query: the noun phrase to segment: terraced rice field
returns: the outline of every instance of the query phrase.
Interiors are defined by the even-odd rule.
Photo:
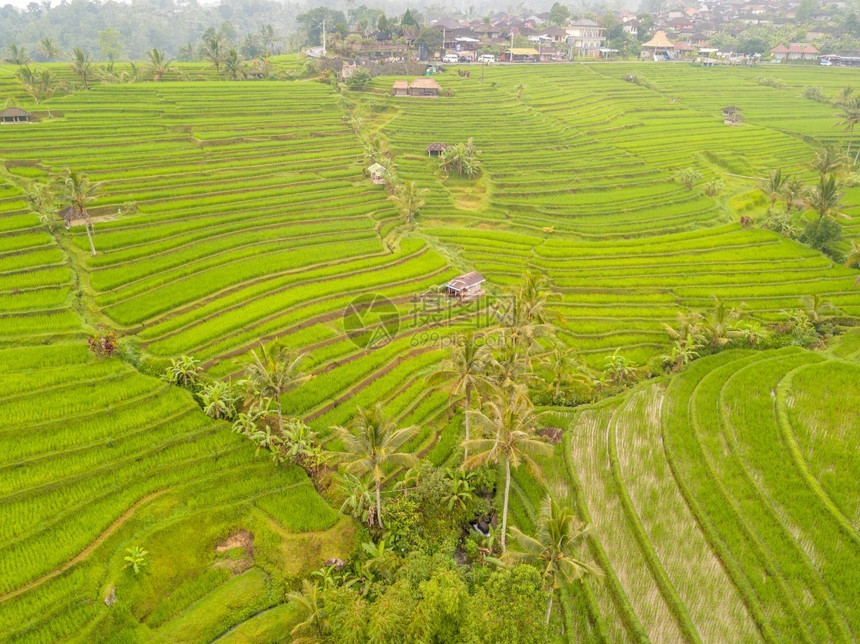
[[[825,82],[810,70],[766,69],[786,79],[783,90],[758,85],[756,70],[700,69],[679,65],[590,65],[487,69],[485,83],[447,73],[439,81],[453,95],[426,100],[389,97],[390,78],[375,79],[372,91],[341,97],[320,82],[178,82],[102,85],[33,107],[43,121],[0,129],[0,532],[0,631],[19,641],[92,640],[122,632],[132,639],[201,641],[262,631],[295,618],[283,590],[326,557],[349,554],[355,527],[324,503],[301,471],[254,460],[251,449],[223,423],[207,420],[188,395],[155,378],[173,356],[193,354],[215,378],[237,376],[251,348],[273,340],[309,353],[313,381],[283,399],[284,408],[322,432],[349,421],[356,406],[380,401],[399,422],[422,426],[410,449],[441,465],[456,459],[461,417],[447,418],[448,392],[426,387],[424,376],[444,354],[438,339],[487,323],[478,305],[428,313],[415,298],[465,270],[481,270],[493,295],[530,268],[545,273],[561,296],[562,339],[596,365],[617,348],[641,364],[666,351],[663,327],[681,310],[704,310],[716,295],[764,322],[774,322],[812,293],[825,296],[847,316],[860,316],[856,274],[798,243],[735,222],[739,215],[763,212],[753,179],[774,167],[796,168],[811,156],[816,140],[838,141],[831,108],[801,97],[803,86],[820,83],[831,94],[855,78],[840,71]],[[727,353],[697,362],[681,375],[644,385],[624,397],[558,417],[569,428],[555,458],[544,462],[548,489],[595,526],[588,550],[605,576],[565,589],[565,619],[571,639],[610,641],[852,641],[860,630],[853,592],[858,586],[856,415],[857,350],[846,344],[840,358],[805,352]],[[69,166],[105,183],[95,209],[97,256],[91,256],[83,227],[53,236],[26,207],[24,185]],[[347,127],[348,108],[363,116],[366,132],[383,138],[401,177],[429,190],[416,229],[405,227],[385,191],[365,178],[362,140]],[[356,297],[389,299],[401,321],[379,344],[357,344],[344,325],[344,311]],[[475,182],[442,177],[424,151],[431,141],[462,142],[471,136],[482,153],[483,173]],[[114,328],[145,356],[138,366],[92,358],[83,340],[97,327]],[[153,568],[172,570],[137,588],[120,575],[124,551],[135,544],[150,550]],[[513,519],[528,530],[544,490],[526,475],[515,477]],[[727,184],[720,196],[685,188],[672,177],[686,166]],[[240,527],[255,533],[254,555],[217,553],[216,546]],[[719,117],[724,103],[742,106],[748,124],[729,129]],[[0,66],[0,98],[21,94],[8,66]],[[102,603],[113,585],[130,613],[110,612]],[[631,70],[649,77],[654,90],[623,81]],[[851,189],[848,213],[860,206],[860,193]],[[846,234],[856,235],[858,218],[846,223]],[[115,216],[130,201],[138,211]]]

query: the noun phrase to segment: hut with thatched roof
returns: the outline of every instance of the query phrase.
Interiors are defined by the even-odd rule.
[[[30,122],[32,117],[31,113],[18,107],[9,107],[0,112],[0,123],[23,123]]]
[[[660,30],[655,33],[652,39],[642,45],[643,54],[650,54],[654,60],[669,60],[675,58],[677,54],[675,46],[668,38],[665,31]]]
[[[427,77],[419,77],[408,84],[408,96],[430,97],[434,97],[438,96],[441,87],[434,79]]]
[[[398,80],[393,83],[392,92],[392,96],[407,96],[408,94],[409,85],[408,81],[402,80]]]
[[[446,150],[450,148],[450,145],[440,142],[435,142],[427,145],[427,150],[428,156],[439,156]]]

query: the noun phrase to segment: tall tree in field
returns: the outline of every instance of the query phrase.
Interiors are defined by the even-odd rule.
[[[844,171],[846,163],[846,157],[841,150],[833,146],[821,146],[806,165],[822,176],[829,175],[839,175]]]
[[[512,526],[511,532],[518,549],[507,551],[505,559],[511,562],[536,564],[541,568],[544,586],[551,594],[545,617],[546,624],[549,625],[555,592],[561,590],[563,583],[570,583],[588,573],[599,574],[597,569],[578,558],[579,547],[587,533],[587,528],[576,526],[574,513],[569,507],[560,505],[547,495],[542,502],[539,516],[537,520],[537,532],[535,537],[529,536]]]
[[[20,47],[14,43],[10,43],[7,47],[8,56],[3,61],[15,65],[25,65],[29,63],[30,59],[26,49],[22,46]]]
[[[415,215],[425,204],[424,197],[430,191],[418,187],[415,181],[405,181],[396,186],[393,194],[389,198],[397,207],[404,216],[408,223],[413,223]]]
[[[54,40],[50,37],[45,37],[38,42],[37,49],[38,53],[45,58],[46,61],[51,61],[59,58],[62,54],[62,52]]]
[[[146,53],[149,60],[149,70],[153,77],[154,82],[163,80],[164,75],[169,72],[172,62],[163,51],[154,48]]]
[[[203,58],[210,61],[215,68],[217,77],[220,81],[221,75],[221,68],[227,56],[228,44],[221,33],[212,31],[204,35],[204,40],[201,52]]]
[[[71,66],[73,72],[81,81],[85,90],[89,90],[89,81],[94,73],[93,63],[91,61],[89,52],[85,52],[80,48],[76,47],[73,51]]]
[[[242,59],[237,49],[235,47],[229,49],[226,53],[223,60],[225,75],[232,80],[239,80],[245,78],[245,73],[242,67]]]
[[[485,412],[476,410],[469,413],[483,436],[469,441],[469,447],[472,454],[464,466],[471,468],[490,463],[504,465],[505,479],[501,533],[501,548],[505,551],[511,475],[511,470],[525,465],[529,472],[538,479],[542,479],[542,474],[532,455],[551,455],[552,449],[536,432],[539,416],[535,412],[531,403],[525,396],[506,397],[488,404]]]
[[[381,406],[377,404],[373,409],[359,409],[352,428],[337,426],[332,427],[343,443],[342,455],[346,462],[346,471],[362,476],[369,475],[375,486],[377,524],[383,528],[381,513],[381,490],[384,477],[384,468],[388,465],[410,467],[416,464],[417,460],[414,455],[400,451],[418,432],[418,427],[397,428],[395,422],[384,415]]]
[[[826,217],[831,219],[842,215],[839,210],[843,196],[841,192],[841,184],[834,174],[825,175],[821,174],[818,184],[810,189],[804,202],[807,207],[815,211],[818,215],[819,222]]]
[[[769,215],[773,214],[773,210],[776,202],[782,198],[787,182],[787,177],[783,174],[781,169],[778,168],[771,171],[761,182],[761,188],[769,202],[767,214]]]
[[[855,240],[851,240],[851,247],[846,257],[845,266],[849,268],[856,268],[860,267],[860,246]]]
[[[848,133],[849,139],[846,155],[850,156],[852,141],[853,143],[853,134],[855,126],[860,122],[860,97],[851,97],[844,102],[839,104],[841,112],[836,115],[842,119],[836,124],[844,128],[844,132]],[[857,155],[855,155],[854,163],[857,164]],[[856,153],[860,155],[860,150]]]
[[[259,351],[251,350],[252,361],[246,366],[244,383],[253,400],[263,403],[271,399],[275,404],[279,432],[283,434],[284,428],[281,397],[310,378],[302,372],[300,366],[306,355],[291,352],[282,347],[277,347],[271,353],[262,344]]]
[[[97,254],[94,244],[94,238],[95,234],[92,220],[87,208],[96,200],[101,183],[92,183],[85,174],[67,169],[62,177],[58,180],[56,194],[63,207],[71,207],[76,217],[84,222],[85,229],[93,257]]]
[[[491,350],[487,344],[475,338],[474,334],[469,333],[454,345],[449,356],[440,364],[438,370],[427,379],[432,384],[453,380],[451,396],[460,395],[464,396],[465,416],[464,423],[465,427],[464,460],[469,459],[468,444],[470,440],[470,413],[473,394],[492,387],[488,373],[494,361]]]

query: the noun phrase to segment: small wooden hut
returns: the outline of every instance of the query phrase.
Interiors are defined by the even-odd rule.
[[[368,167],[367,171],[373,183],[379,185],[385,185],[386,181],[385,182],[386,168],[379,163],[375,163]]]
[[[409,83],[404,80],[398,80],[393,83],[392,92],[392,96],[405,96],[409,95]]]
[[[0,112],[0,123],[23,123],[30,122],[32,117],[32,113],[17,107],[9,107]]]
[[[740,108],[733,106],[727,106],[722,109],[722,113],[725,125],[739,125],[745,121],[744,117],[741,113]]]
[[[412,81],[408,86],[408,96],[430,97],[434,97],[438,96],[441,87],[434,79],[427,77],[421,77]]]
[[[450,145],[440,142],[434,142],[427,146],[427,150],[428,156],[439,156],[446,150],[450,148]]]
[[[444,288],[445,293],[450,297],[454,297],[462,301],[468,301],[480,297],[483,293],[481,285],[485,282],[485,278],[478,272],[471,272],[456,277],[446,284]]]

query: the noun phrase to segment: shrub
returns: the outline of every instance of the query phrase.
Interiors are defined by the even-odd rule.
[[[345,84],[352,90],[364,90],[371,81],[371,76],[367,69],[360,67],[353,71],[351,75],[345,80]]]

